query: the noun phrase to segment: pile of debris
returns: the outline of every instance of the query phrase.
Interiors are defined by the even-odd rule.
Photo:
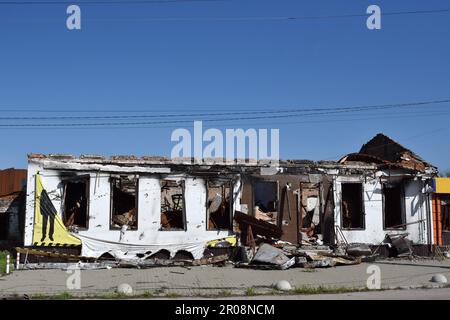
[[[236,224],[237,235],[210,241],[206,244],[206,248],[201,259],[193,259],[192,255],[181,255],[177,254],[173,257],[162,255],[154,255],[150,257],[138,256],[134,259],[124,260],[117,260],[113,258],[92,258],[82,257],[76,254],[68,254],[51,252],[33,249],[17,248],[17,252],[25,254],[23,268],[32,269],[67,267],[66,265],[76,262],[79,268],[88,269],[106,269],[123,267],[128,268],[148,268],[162,266],[187,266],[209,265],[222,266],[230,263],[239,268],[266,269],[284,270],[295,267],[311,269],[360,264],[362,262],[371,262],[377,258],[379,249],[388,250],[391,257],[410,257],[412,253],[412,243],[407,238],[407,234],[391,236],[388,235],[378,247],[372,248],[366,244],[348,243],[344,237],[345,241],[333,246],[324,245],[320,239],[309,236],[308,240],[303,240],[301,244],[297,245],[281,240],[283,230],[266,217],[276,217],[268,212],[254,217],[238,211],[233,215]],[[40,259],[27,260],[30,256],[46,258],[44,260]],[[213,199],[220,199],[216,195]]]
[[[242,268],[265,269],[275,269],[284,270],[292,267],[311,268],[319,268],[358,264],[368,257],[373,257],[371,249],[365,245],[349,245],[344,247],[340,246],[333,248],[324,245],[319,241],[305,241],[299,246],[280,240],[282,233],[282,229],[262,219],[258,219],[236,211],[235,218],[239,225],[241,232],[241,238],[246,245],[240,248],[238,256],[234,257],[236,267]]]
[[[347,254],[341,254],[334,252],[329,246],[311,246],[311,248],[300,248],[289,245],[283,245],[281,248],[267,243],[262,243],[248,262],[237,262],[234,266],[242,268],[265,269],[274,269],[285,270],[292,267],[309,268],[307,269],[333,267],[341,265],[352,265],[361,263],[363,257],[358,257]],[[253,250],[246,250],[249,254]]]

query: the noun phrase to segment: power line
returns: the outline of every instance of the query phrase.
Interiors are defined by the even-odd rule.
[[[200,17],[190,18],[141,18],[123,19],[119,18],[105,19],[89,19],[86,21],[111,22],[204,22],[249,21],[282,21],[305,20],[326,20],[346,18],[365,17],[369,16],[366,13],[362,14],[356,14],[329,15],[317,16],[276,16],[254,17],[208,17],[204,18]],[[450,13],[450,8],[445,9],[424,10],[406,11],[386,12],[382,12],[382,15],[390,16],[395,15],[427,14],[444,13]]]
[[[309,20],[324,20],[359,17],[367,17],[367,13],[355,13],[353,14],[306,16],[274,16],[252,17],[214,17],[174,18],[133,18],[123,19],[119,18],[105,19],[86,19],[86,21],[110,22],[186,22],[239,21],[276,21]],[[126,4],[132,5],[137,4],[179,3],[200,2],[206,3],[209,2],[223,2],[228,0],[107,0],[103,1],[95,0],[87,0],[83,1],[75,1],[76,5],[91,5]],[[429,14],[450,13],[450,8],[445,8],[441,9],[419,10],[381,12],[383,16],[404,15]],[[46,5],[63,4],[65,5],[74,4],[73,1],[0,1],[0,5]]]
[[[329,114],[335,112],[341,113],[346,112],[353,112],[377,110],[409,107],[413,107],[438,104],[449,103],[450,99],[444,99],[442,100],[435,100],[415,102],[391,104],[371,105],[344,107],[330,106],[332,107],[308,108],[276,109],[261,111],[256,110],[241,112],[229,112],[187,113],[140,115],[125,115],[103,116],[49,116],[45,117],[39,116],[14,116],[0,117],[0,120],[69,120],[82,119],[86,120],[103,119],[123,119],[146,118],[156,118],[201,117],[212,117],[234,115],[246,115],[263,114],[267,115],[276,114],[295,114],[299,113],[303,115],[318,115]],[[112,110],[104,111],[109,113],[116,112]],[[33,112],[31,109],[26,112]],[[150,111],[141,111],[144,112],[152,112]]]
[[[0,124],[0,128],[23,127],[29,128],[34,127],[98,127],[121,126],[139,126],[150,125],[191,123],[194,120],[201,120],[204,122],[216,122],[233,121],[252,120],[267,119],[267,114],[260,116],[236,117],[209,119],[179,119],[163,121],[141,122],[104,122],[82,123],[28,123]],[[325,109],[327,112],[320,112],[301,114],[271,114],[270,119],[279,119],[304,116],[317,115],[324,115],[346,113],[358,111],[362,109],[351,109],[351,107],[345,108],[335,108],[338,110],[330,111],[333,109]],[[371,106],[370,109],[364,109],[367,110],[383,110],[408,106],[416,106],[437,103],[449,102],[450,100],[439,100],[435,101],[421,102],[383,105],[379,105]],[[258,114],[258,110],[253,113]]]
[[[410,114],[393,116],[392,114],[386,114],[379,116],[373,117],[334,119],[317,119],[313,120],[291,121],[286,122],[285,119],[276,119],[269,122],[264,122],[252,123],[253,126],[260,126],[265,125],[269,126],[280,125],[286,126],[304,124],[314,124],[331,122],[335,123],[340,122],[351,122],[373,120],[379,119],[410,118],[417,118],[432,117],[450,115],[449,111],[444,113],[428,113]],[[159,125],[125,126],[109,126],[97,127],[93,126],[89,127],[68,127],[63,124],[59,124],[59,126],[51,127],[0,127],[0,130],[24,130],[28,129],[33,130],[57,130],[61,129],[68,130],[94,130],[117,129],[174,129],[179,128],[179,125]],[[203,123],[203,127],[206,128],[214,126],[214,128],[227,128],[238,125],[244,127],[249,127],[248,123],[243,124],[235,121],[231,122],[225,120],[220,123],[213,124]],[[267,120],[265,119],[259,119],[258,121]],[[245,119],[240,119],[243,120],[248,121]],[[190,125],[192,125],[191,121]]]

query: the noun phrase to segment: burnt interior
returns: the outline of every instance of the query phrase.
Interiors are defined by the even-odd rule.
[[[277,225],[278,223],[278,205],[279,201],[278,190],[278,183],[275,181],[264,181],[258,180],[253,183],[254,205],[254,214],[255,218]]]
[[[308,231],[305,229],[311,229],[311,228],[317,232],[319,232],[318,228],[320,223],[320,189],[319,184],[311,183],[301,183],[301,224],[300,222],[301,227],[304,231]]]
[[[404,228],[403,223],[403,203],[402,205],[403,198],[403,194],[402,185],[399,183],[383,183],[384,213],[384,228],[388,229],[391,228]]]
[[[232,208],[233,200],[231,189],[232,191],[232,186],[231,182],[212,182],[208,181],[207,184],[208,199],[207,200],[207,230],[219,230],[223,229],[230,230],[232,229]]]
[[[73,181],[68,181],[64,183],[64,202],[63,213],[64,223],[66,227],[70,227],[75,226],[81,228],[88,228],[88,202],[87,198],[88,194],[88,180],[75,180]]]
[[[125,225],[127,225],[129,230],[136,230],[138,224],[137,213],[138,215],[137,204],[137,198],[138,180],[136,176],[122,176],[111,178],[111,185],[112,199],[111,210],[112,208],[111,217],[111,229],[119,229]]]
[[[161,188],[161,230],[185,230],[184,195],[184,189],[182,183],[177,182],[172,180],[161,180],[160,184]]]
[[[342,189],[342,220],[343,228],[348,229],[364,229],[364,210],[363,191],[363,187],[361,183],[344,183],[341,185]]]

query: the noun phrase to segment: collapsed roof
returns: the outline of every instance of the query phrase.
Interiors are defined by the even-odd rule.
[[[258,172],[261,167],[269,167],[274,166],[284,168],[280,172],[296,174],[300,173],[315,174],[337,169],[339,173],[355,173],[369,170],[374,171],[382,169],[398,169],[435,174],[437,169],[410,150],[380,132],[373,138],[361,147],[359,152],[346,155],[338,161],[283,160],[278,161],[267,159],[258,160],[250,159],[235,159],[230,162],[220,158],[210,158],[199,164],[192,158],[181,158],[169,159],[165,157],[153,156],[144,156],[139,158],[135,156],[113,156],[109,158],[96,155],[82,155],[78,158],[72,155],[60,154],[45,155],[41,154],[28,154],[28,161],[40,163],[47,169],[74,170],[88,170],[118,172],[166,173],[175,171],[203,173],[207,174],[216,173],[245,173]]]
[[[436,171],[435,167],[423,159],[415,153],[389,137],[381,133],[379,133],[369,141],[362,146],[359,152],[355,153],[350,153],[339,160],[339,163],[359,162],[376,164],[381,168],[385,167],[388,168],[399,168],[423,172],[429,170]]]

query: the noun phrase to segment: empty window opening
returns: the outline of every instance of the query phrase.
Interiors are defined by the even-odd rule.
[[[318,227],[320,223],[320,207],[319,184],[307,183],[301,183],[301,228],[306,230],[307,229],[311,229],[318,231]]]
[[[215,182],[207,181],[207,190],[208,194],[207,203],[207,230],[219,230],[224,229],[228,230],[232,229],[233,204],[232,183],[230,182]]]
[[[254,184],[254,214],[255,218],[277,225],[279,196],[278,191],[278,182],[274,181],[256,181]]]
[[[121,229],[124,225],[128,226],[128,230],[137,230],[138,224],[138,209],[137,200],[138,180],[136,176],[121,176],[112,178],[111,179],[112,205],[111,206],[112,210],[111,215],[111,229]]]
[[[341,201],[342,218],[342,222],[343,228],[348,229],[364,229],[365,225],[364,212],[363,187],[362,183],[344,183],[341,185],[342,189]]]
[[[383,196],[384,204],[383,202],[384,216],[384,229],[395,228],[399,228],[404,229],[403,204],[403,192],[401,184],[385,183],[383,185]]]
[[[89,216],[88,215],[88,197],[89,193],[88,191],[89,179],[82,179],[78,180],[73,180],[64,182],[64,186],[63,219],[65,226],[69,228],[78,228],[87,229],[88,227]]]
[[[170,180],[161,180],[161,230],[185,230],[185,222],[184,189],[183,183]]]

